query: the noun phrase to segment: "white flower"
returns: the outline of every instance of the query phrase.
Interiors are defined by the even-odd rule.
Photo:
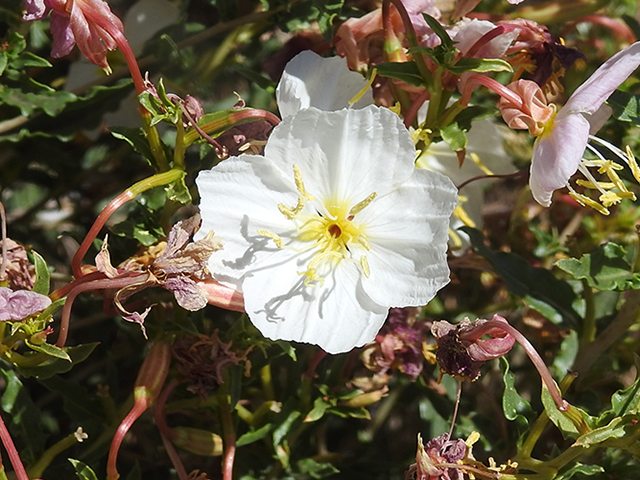
[[[309,107],[287,116],[273,131],[262,156],[246,155],[225,160],[209,171],[201,172],[196,181],[201,195],[202,235],[213,229],[224,243],[224,248],[210,258],[209,268],[214,277],[222,283],[239,289],[245,297],[245,308],[252,322],[268,338],[315,343],[330,353],[344,352],[373,340],[391,307],[425,305],[449,280],[446,251],[448,221],[457,201],[457,191],[449,179],[437,173],[416,169],[414,165],[415,148],[408,132],[393,112],[373,106],[360,109],[343,109],[332,113]]]
[[[334,111],[347,107],[355,96],[369,85],[361,74],[349,70],[345,59],[338,57],[332,57],[324,58],[311,51],[307,50],[296,55],[286,66],[276,91],[276,97],[279,109],[283,118],[305,108],[314,107],[326,111]],[[367,88],[361,98],[352,105],[356,108],[360,108],[373,104],[372,90]]]

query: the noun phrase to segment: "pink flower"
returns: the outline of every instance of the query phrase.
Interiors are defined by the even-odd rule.
[[[27,317],[43,310],[52,304],[50,297],[28,290],[20,290],[14,291],[6,287],[0,287],[0,321],[20,321]]]
[[[534,148],[531,168],[530,185],[533,195],[537,202],[544,206],[550,206],[553,193],[556,189],[563,188],[582,165],[584,153],[592,134],[598,131],[612,112],[604,103],[620,84],[624,82],[640,65],[640,41],[613,56],[594,72],[595,73],[577,89],[563,107],[545,124],[542,134],[537,138]],[[608,195],[612,192],[603,192],[601,199],[606,208]],[[619,157],[627,161],[623,154]]]
[[[59,58],[68,55],[76,44],[84,56],[91,62],[105,70],[109,70],[109,65],[106,59],[107,52],[115,49],[119,40],[124,38],[124,27],[119,18],[112,13],[107,3],[101,0],[26,0],[27,12],[23,18],[28,21],[38,20],[43,18],[51,11],[51,31],[53,38],[52,57]]]

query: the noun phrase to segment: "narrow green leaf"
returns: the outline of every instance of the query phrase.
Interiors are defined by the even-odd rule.
[[[62,349],[54,345],[44,343],[40,345],[34,344],[25,339],[25,343],[27,347],[34,351],[44,353],[52,357],[62,359],[71,363],[71,359],[67,353]]]
[[[75,470],[77,477],[82,480],[98,480],[98,478],[94,472],[89,466],[78,460],[73,459],[69,458],[68,460],[73,466]]]
[[[50,273],[46,262],[43,257],[36,252],[33,249],[30,253],[35,269],[36,276],[36,280],[34,284],[33,291],[45,295],[49,295],[50,285]]]
[[[424,80],[421,75],[415,62],[387,62],[377,65],[376,67],[378,75],[389,78],[400,80],[411,85],[419,86],[424,85]]]
[[[462,57],[453,65],[444,67],[449,71],[457,75],[470,71],[483,73],[488,72],[501,72],[503,71],[512,72],[513,70],[510,64],[503,60],[499,59],[492,59],[472,58]]]
[[[511,421],[517,421],[526,425],[529,423],[525,415],[532,413],[532,408],[528,401],[521,396],[515,388],[515,375],[509,369],[509,363],[504,357],[500,357],[500,366],[503,371],[503,380],[505,388],[503,393],[502,402],[502,407],[506,418]]]
[[[441,40],[441,46],[448,50],[454,48],[454,42],[448,34],[441,23],[433,17],[423,12],[423,16],[428,25],[433,31]]]
[[[71,359],[71,362],[58,358],[52,358],[35,367],[18,367],[19,373],[25,377],[34,377],[40,379],[45,379],[59,373],[65,373],[71,370],[74,365],[83,361],[87,358],[99,343],[96,342],[72,347],[66,347],[65,350]]]
[[[268,435],[272,428],[273,424],[269,423],[258,429],[244,434],[239,437],[236,443],[236,446],[239,447],[249,444],[262,439]]]

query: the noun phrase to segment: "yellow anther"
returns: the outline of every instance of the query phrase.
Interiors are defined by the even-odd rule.
[[[278,248],[283,248],[284,244],[282,239],[281,238],[281,237],[274,233],[267,230],[263,230],[261,229],[257,231],[258,234],[268,238],[272,239]]]
[[[283,215],[289,219],[295,218],[300,211],[304,208],[306,202],[303,197],[299,197],[298,202],[296,206],[291,208],[286,206],[283,204],[278,204],[278,209]]]
[[[351,208],[347,216],[351,216],[355,215],[361,211],[366,207],[376,198],[377,194],[378,193],[374,192],[371,194],[366,198]]]
[[[370,274],[370,270],[367,258],[364,255],[360,257],[360,264],[364,273],[365,277],[369,278]]]
[[[597,184],[589,180],[577,179],[575,183],[586,188],[593,189],[600,189],[600,188],[605,190],[614,188],[616,185],[610,182],[597,182]]]
[[[613,205],[617,204],[621,202],[622,198],[614,192],[612,191],[607,191],[600,196],[599,199],[605,207],[609,207]]]
[[[307,277],[304,282],[305,286],[309,287],[313,287],[318,286],[322,287],[324,283],[324,278],[319,276],[315,268],[310,268],[306,271],[302,272],[297,272],[298,275],[303,275]],[[314,283],[311,282],[318,282]]]
[[[352,105],[358,102],[365,94],[372,85],[377,75],[377,70],[375,67],[371,72],[370,77],[366,84],[348,103]]]
[[[480,434],[478,432],[474,431],[473,431],[465,441],[465,443],[468,447],[472,447],[480,438]]]
[[[578,193],[569,186],[568,187],[570,196],[576,200],[580,205],[584,206],[588,206],[594,209],[600,213],[604,215],[609,215],[610,213],[608,209],[586,196]]]
[[[637,163],[634,155],[631,150],[629,146],[627,145],[625,149],[626,150],[626,154],[630,168],[634,177],[639,184],[640,182],[640,168]]]
[[[468,154],[472,160],[480,169],[485,175],[493,175],[493,172],[487,167],[483,164],[480,158],[477,154],[473,153]]]
[[[360,235],[357,237],[358,243],[360,243],[366,250],[370,250],[371,248],[370,244],[364,235]]]
[[[295,183],[297,188],[300,193],[305,199],[310,201],[315,198],[307,193],[303,182],[301,173],[296,163],[293,166]]]

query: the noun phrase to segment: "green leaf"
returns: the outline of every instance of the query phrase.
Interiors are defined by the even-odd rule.
[[[281,444],[291,429],[293,425],[296,421],[301,415],[300,411],[294,410],[289,413],[279,425],[274,429],[273,434],[273,442],[276,446]]]
[[[454,47],[454,42],[448,34],[441,23],[433,17],[423,12],[422,14],[426,22],[433,32],[440,38],[441,42],[441,46],[448,50],[453,49]]]
[[[561,473],[555,477],[555,480],[568,480],[576,474],[581,474],[587,476],[595,475],[595,474],[604,472],[605,470],[602,466],[598,465],[587,465],[578,463],[570,467],[567,471]]]
[[[64,402],[64,409],[73,421],[83,424],[89,420],[95,420],[103,422],[104,418],[100,415],[103,410],[103,405],[97,396],[90,394],[88,390],[74,381],[65,379],[57,374],[45,379],[39,379],[38,381],[49,390],[61,396]]]
[[[621,121],[630,122],[636,125],[640,125],[640,95],[616,90],[608,99],[606,103],[613,109],[613,117]]]
[[[550,394],[546,386],[543,386],[541,399],[546,412],[550,419],[562,433],[564,438],[576,438],[580,435],[574,423],[570,419],[566,417],[565,413],[558,410],[556,404]]]
[[[152,165],[154,164],[153,157],[149,144],[141,128],[140,129],[121,127],[111,127],[111,134],[116,138],[125,141],[138,153],[142,155]]]
[[[619,245],[610,242],[598,247],[589,254],[585,254],[579,259],[572,258],[559,260],[556,264],[559,268],[569,273],[576,279],[585,279],[590,286],[599,290],[615,290],[622,291],[632,289],[640,289],[640,274],[632,272],[631,256]]]
[[[556,323],[563,319],[570,327],[575,329],[581,321],[580,317],[573,308],[572,304],[576,296],[574,291],[568,283],[557,278],[548,270],[531,266],[525,259],[516,254],[505,252],[495,252],[484,244],[484,237],[480,231],[469,227],[461,227],[469,236],[474,250],[489,261],[513,294],[518,295],[526,299],[535,299],[531,306],[539,311],[541,306],[546,308],[545,316]]]
[[[50,288],[50,273],[46,262],[43,257],[33,250],[30,253],[35,269],[36,279],[32,290],[43,295],[48,295]]]
[[[12,88],[5,85],[0,91],[0,102],[20,109],[22,116],[29,116],[35,111],[41,109],[48,115],[53,117],[62,112],[68,104],[77,100],[77,96],[69,92],[61,91],[42,91],[37,93],[31,92],[24,92],[22,89]]]
[[[71,362],[71,358],[69,356],[64,350],[54,345],[44,343],[40,345],[34,344],[25,339],[25,343],[27,347],[34,351],[44,353],[50,356],[50,357],[62,359],[66,361]]]
[[[86,359],[96,347],[100,343],[96,342],[72,347],[67,347],[64,349],[72,360],[70,362],[59,358],[52,358],[34,367],[17,367],[20,374],[26,377],[34,377],[40,379],[46,379],[56,374],[69,372],[72,367]]]
[[[453,65],[444,67],[449,71],[457,75],[470,71],[483,73],[488,72],[501,72],[503,71],[512,72],[513,70],[510,64],[503,60],[499,59],[490,59],[472,58],[462,57]]]
[[[52,65],[49,61],[30,52],[23,52],[16,58],[9,62],[10,67],[19,70],[30,67],[34,67],[43,68],[51,67]]]
[[[40,411],[32,401],[27,390],[23,385],[14,370],[2,370],[6,385],[0,402],[3,411],[9,414],[8,427],[12,434],[21,441],[24,445],[20,452],[22,459],[28,463],[34,463],[43,452],[47,436],[43,432],[40,415]]]
[[[611,439],[621,439],[627,436],[630,436],[637,432],[638,415],[633,414],[615,418],[607,425],[603,427],[597,428],[583,435],[576,439],[574,446],[591,446],[599,444]]]
[[[77,477],[82,480],[98,480],[98,478],[94,472],[89,466],[78,460],[73,459],[69,458],[69,460],[73,466],[75,470]]]
[[[185,182],[186,172],[183,172],[181,178],[173,182],[165,188],[168,200],[180,203],[184,205],[191,203],[192,199],[188,188]]]
[[[636,378],[633,384],[627,388],[616,391],[611,398],[611,408],[601,414],[596,425],[601,426],[606,424],[613,420],[613,418],[620,417],[624,415],[638,412],[638,408],[640,404],[640,359],[636,354],[635,358],[636,370]]]
[[[318,462],[311,458],[307,458],[298,461],[297,466],[300,472],[303,474],[309,475],[311,478],[318,479],[324,478],[328,476],[336,474],[340,472],[333,464],[325,462]]]
[[[397,79],[411,85],[419,86],[424,85],[424,80],[421,75],[415,62],[388,62],[377,65],[376,64],[377,74],[384,77]]]
[[[506,418],[511,421],[516,421],[526,426],[528,421],[525,415],[532,413],[532,408],[528,401],[521,396],[515,388],[515,375],[509,369],[509,363],[504,357],[500,357],[500,366],[503,371],[503,380],[505,388],[503,393],[502,402],[502,407]]]
[[[323,417],[327,410],[332,407],[332,404],[327,402],[321,397],[317,397],[314,401],[313,407],[312,409],[304,420],[306,422],[314,422],[318,420]]]
[[[273,424],[269,423],[256,430],[248,432],[240,436],[236,442],[236,446],[239,447],[249,444],[262,439],[268,435],[272,428]]]
[[[457,122],[452,122],[444,128],[439,131],[444,141],[448,143],[452,151],[456,152],[463,150],[467,147],[467,142],[468,142],[466,134],[460,127]]]

